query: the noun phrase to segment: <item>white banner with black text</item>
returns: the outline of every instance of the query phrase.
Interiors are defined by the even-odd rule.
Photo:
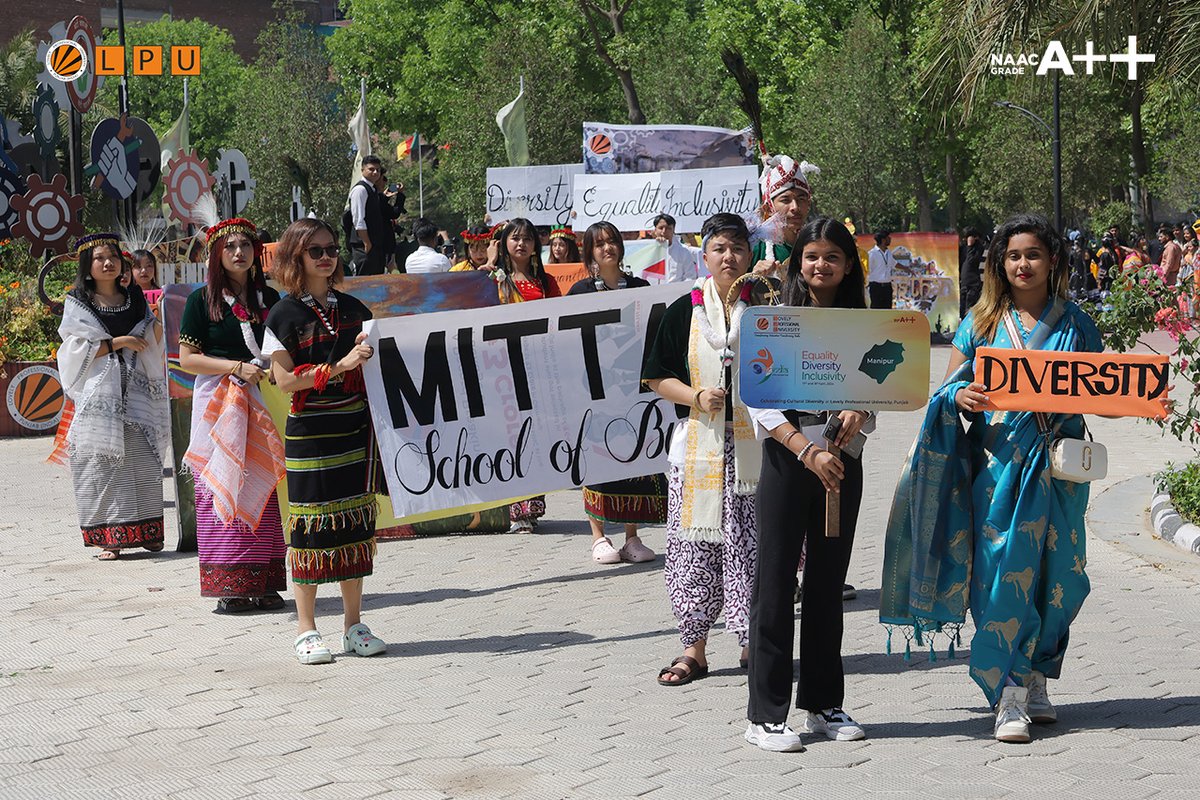
[[[698,233],[705,219],[719,212],[729,212],[744,216],[754,213],[759,206],[758,169],[754,166],[728,167],[611,175],[587,174],[575,176],[574,184],[575,228],[581,230],[598,221],[609,221],[622,231],[649,230],[657,213],[666,213],[676,218],[676,233]]]
[[[573,183],[575,176],[584,172],[582,163],[544,166],[487,168],[486,211],[492,224],[516,218],[527,218],[535,225],[544,225],[553,227],[570,225],[573,196]]]
[[[424,512],[499,501],[666,471],[666,452],[675,415],[674,406],[641,386],[641,368],[666,307],[690,289],[687,283],[678,283],[484,308],[374,320],[365,327],[377,355],[365,364],[365,375],[372,416],[394,512],[400,518]]]

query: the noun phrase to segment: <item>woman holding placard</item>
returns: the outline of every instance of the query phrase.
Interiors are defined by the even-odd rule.
[[[843,627],[842,590],[849,564],[863,488],[861,453],[849,454],[860,431],[873,425],[873,414],[848,409],[835,415],[810,411],[749,409],[757,437],[764,439],[762,471],[757,492],[758,560],[750,618],[749,692],[747,741],[769,751],[803,750],[799,736],[786,724],[793,672],[794,626],[793,591],[803,549],[808,550],[802,566],[800,653],[796,706],[808,711],[803,730],[843,742],[865,737],[861,727],[843,710],[844,678],[841,650]],[[798,233],[782,286],[782,303],[788,306],[865,309],[862,268],[853,236],[843,224],[825,216],[809,223]],[[827,492],[839,495],[840,525],[838,536],[826,536],[825,510]],[[816,432],[836,419],[840,425],[834,444],[847,450],[839,456],[826,449],[828,442]]]
[[[887,533],[880,621],[895,626],[919,646],[928,638],[932,659],[935,634],[950,633],[952,650],[969,604],[976,631],[971,643],[970,673],[996,711],[994,735],[1002,742],[1028,742],[1030,722],[1053,722],[1057,716],[1047,694],[1046,679],[1059,677],[1072,623],[1088,592],[1084,519],[1090,487],[1053,476],[1048,445],[1054,437],[1080,438],[1086,430],[1080,415],[989,411],[983,385],[974,381],[973,363],[978,347],[990,347],[1100,353],[1104,347],[1095,324],[1068,296],[1068,254],[1064,241],[1043,217],[1027,214],[1009,219],[998,229],[987,251],[981,299],[958,327],[946,380],[930,400],[926,418],[896,492]]]
[[[367,657],[386,652],[386,646],[361,620],[363,580],[373,572],[377,509],[376,492],[382,482],[361,367],[374,353],[362,328],[372,313],[361,301],[335,289],[343,273],[335,230],[321,219],[300,219],[285,229],[278,246],[273,274],[288,296],[273,305],[267,317],[262,354],[271,360],[271,374],[281,390],[293,394],[284,434],[287,470],[289,559],[299,632],[293,646],[301,664],[328,664],[334,656],[316,629],[315,604],[319,584],[339,583],[344,615],[343,652]]]
[[[593,537],[591,552],[593,560],[602,564],[614,564],[623,561],[635,563],[653,561],[657,555],[642,542],[638,534],[638,524],[662,524],[666,519],[666,479],[661,473],[583,487],[584,510],[588,517]],[[568,292],[568,296],[649,286],[649,282],[639,277],[626,275],[622,269],[624,246],[620,233],[612,223],[604,221],[592,224],[584,233],[582,259],[594,276],[577,281]],[[618,551],[604,533],[605,522],[623,524],[626,536],[624,544]]]
[[[703,256],[710,275],[697,281],[690,294],[671,304],[665,312],[642,373],[643,382],[663,398],[674,403],[687,420],[677,423],[670,451],[665,579],[684,653],[659,672],[658,683],[667,686],[681,686],[707,675],[706,643],[710,629],[724,609],[727,629],[738,637],[744,663],[749,635],[749,605],[756,556],[754,496],[762,458],[746,408],[738,399],[736,352],[740,319],[745,308],[758,300],[746,278],[750,265],[750,235],[744,220],[735,214],[719,213],[706,220],[702,228]]]

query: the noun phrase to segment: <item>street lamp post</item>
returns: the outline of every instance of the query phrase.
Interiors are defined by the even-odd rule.
[[[1059,75],[1056,70],[1054,77],[1053,94],[1053,127],[1032,111],[1008,101],[996,101],[994,105],[1013,110],[1025,116],[1041,126],[1050,137],[1052,146],[1053,188],[1054,221],[1055,229],[1061,233],[1063,229],[1061,165],[1060,90]]]

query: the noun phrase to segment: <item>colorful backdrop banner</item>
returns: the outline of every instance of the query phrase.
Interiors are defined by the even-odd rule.
[[[534,225],[561,226],[570,224],[573,199],[573,185],[575,176],[584,172],[582,163],[544,166],[487,168],[486,213],[491,224],[522,217],[530,220]]]
[[[619,175],[578,175],[574,184],[575,229],[581,230],[598,221],[609,221],[622,231],[640,231],[649,229],[657,213],[666,213],[676,218],[676,233],[697,233],[707,217],[719,212],[729,212],[744,216],[754,213],[759,206],[758,169],[753,166],[742,166]]]
[[[676,409],[640,384],[643,357],[666,307],[690,288],[682,283],[478,309],[372,321],[366,328],[376,353],[364,369],[375,430],[395,515],[402,518],[447,508],[483,504],[663,471]]]
[[[740,339],[740,396],[747,405],[760,408],[793,409],[857,409],[887,411],[920,409],[928,401],[930,373],[930,330],[927,318],[914,312],[780,307],[751,307],[742,316]]]
[[[1167,413],[1165,404],[1168,398],[1169,356],[1107,353],[1082,353],[985,347],[977,349],[974,371],[976,381],[984,385],[991,409],[1053,413],[1089,413],[1116,416],[1163,418]]]
[[[931,329],[947,340],[951,339],[960,321],[958,281],[958,239],[955,234],[920,232],[892,233],[891,251],[895,258],[893,274],[894,309],[919,311],[929,318]],[[856,236],[865,273],[867,268],[867,252],[876,245],[873,236],[868,234]]]
[[[749,129],[735,130],[714,127],[683,125],[623,125],[593,122],[583,122],[584,165],[588,173],[599,174],[635,173],[747,165],[755,163]]]

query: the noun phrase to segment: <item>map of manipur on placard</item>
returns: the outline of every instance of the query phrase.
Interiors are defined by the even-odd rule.
[[[887,379],[904,360],[904,346],[889,339],[881,344],[874,345],[863,357],[858,369],[881,385]]]

